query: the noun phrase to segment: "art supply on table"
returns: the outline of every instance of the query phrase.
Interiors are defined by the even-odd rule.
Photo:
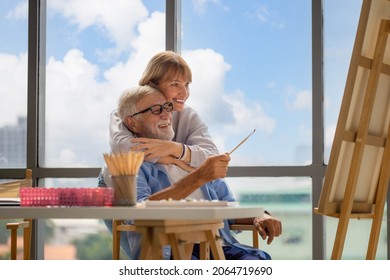
[[[112,186],[114,190],[113,206],[135,206],[137,199],[137,175],[141,165],[142,165],[144,158],[144,153],[136,152],[127,152],[129,153],[110,154],[104,154],[104,159],[107,165],[107,167],[111,176]]]

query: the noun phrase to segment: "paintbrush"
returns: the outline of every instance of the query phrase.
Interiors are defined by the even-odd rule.
[[[255,128],[249,135],[245,138],[235,147],[227,154],[230,155],[240,146],[252,135],[253,135],[256,130]]]

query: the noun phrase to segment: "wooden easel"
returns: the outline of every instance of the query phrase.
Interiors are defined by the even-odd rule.
[[[361,219],[366,218],[372,219],[372,224],[366,259],[375,259],[390,174],[390,67],[389,63],[390,59],[390,0],[364,0],[361,12],[350,66],[331,153],[319,202],[318,208],[315,208],[315,213],[338,218],[339,220],[331,259],[341,259],[348,228],[349,220],[353,218]]]

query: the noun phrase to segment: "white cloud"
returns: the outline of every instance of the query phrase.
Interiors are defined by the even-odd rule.
[[[195,50],[188,50],[183,52],[183,57],[187,62],[191,68],[193,73],[193,82],[190,86],[190,97],[187,104],[196,109],[202,118],[206,123],[215,122],[222,122],[230,121],[231,115],[230,110],[226,106],[223,99],[224,91],[224,81],[226,73],[230,70],[231,66],[224,61],[224,57],[220,54],[211,49],[199,49]]]
[[[136,50],[136,55],[142,55],[145,60],[147,55],[154,54],[164,49],[165,35],[165,24],[166,20],[165,13],[157,12],[153,12],[150,17],[140,22],[137,27],[138,34],[131,43],[134,50]]]
[[[272,132],[276,124],[274,120],[267,115],[259,103],[246,100],[245,94],[239,90],[234,94],[227,94],[224,90],[224,85],[226,74],[232,67],[225,61],[223,56],[211,49],[199,49],[195,50],[184,51],[183,56],[193,71],[193,83],[190,87],[191,96],[187,103],[196,110],[202,118],[205,123],[214,126],[220,125],[230,133],[237,133],[244,126],[249,126],[263,131],[268,133]]]
[[[312,105],[312,95],[311,91],[305,90],[301,91],[295,92],[288,94],[288,95],[286,99],[286,104],[287,108],[294,110],[311,109]]]
[[[113,86],[109,85],[105,82],[97,82],[98,71],[98,67],[85,59],[82,52],[76,49],[73,49],[68,51],[63,60],[60,61],[50,57],[47,64],[46,101],[47,105],[46,110],[46,128],[47,158],[52,160],[54,163],[59,162],[73,166],[79,166],[86,165],[93,158],[98,158],[104,151],[106,145],[107,137],[102,138],[102,135],[107,135],[108,119],[109,113],[115,105],[118,95],[113,90]],[[70,157],[69,149],[78,157]]]
[[[275,89],[277,85],[275,81],[269,81],[267,84],[267,88],[271,89]]]
[[[270,13],[267,7],[263,5],[259,7],[255,10],[255,11],[253,15],[256,18],[260,21],[263,22],[267,22],[269,21]]]
[[[148,17],[148,12],[141,0],[112,0],[108,1],[104,0],[85,0],[81,1],[77,0],[50,0],[48,4],[49,9],[62,15],[81,30],[94,26],[99,27],[102,31],[116,46],[114,50],[107,50],[107,53],[115,52],[119,53],[123,51],[129,50],[132,41],[136,36],[135,28],[139,22],[144,20]]]
[[[330,147],[332,146],[335,134],[336,126],[336,124],[334,124],[327,127],[325,133],[325,147],[331,148]]]
[[[15,19],[20,20],[29,18],[28,17],[28,2],[29,1],[25,0],[21,2],[14,8],[15,9],[9,11],[7,14],[7,18],[10,19]]]
[[[77,155],[72,150],[68,149],[65,149],[61,151],[60,156],[60,162],[64,163],[64,165],[75,164],[73,163],[77,162]]]
[[[204,6],[210,1],[208,0],[194,0],[192,1],[194,8],[194,10],[199,13],[203,12],[204,10]]]
[[[216,5],[220,7],[224,10],[229,10],[229,8],[225,5],[223,4],[221,0],[192,0],[193,5],[195,13],[204,13],[207,5],[209,3]]]
[[[225,95],[223,98],[232,108],[234,119],[234,123],[225,126],[232,132],[237,131],[242,131],[242,128],[262,130],[263,132],[272,133],[274,130],[276,125],[276,121],[267,115],[259,103],[248,100],[246,100],[243,92],[238,92],[233,95]]]
[[[17,116],[26,115],[27,109],[27,101],[26,97],[27,87],[27,53],[23,53],[16,55],[0,53],[0,94],[1,98],[0,107],[0,126],[9,125],[15,125],[17,120]]]
[[[145,67],[149,59],[156,53],[165,49],[165,45],[164,44],[165,40],[164,36],[165,32],[165,15],[156,11],[148,18],[140,23],[138,27],[138,35],[132,43],[133,51],[127,61],[123,62],[119,62],[114,66],[106,71],[104,74],[105,79],[111,84],[122,90],[126,88],[138,85],[138,82]]]
[[[272,27],[277,27],[275,28],[281,29],[285,26],[282,19],[280,17],[278,13],[274,11],[272,11],[265,5],[261,5],[254,9],[255,10],[249,12],[251,18],[252,18],[262,23],[262,24],[266,24]]]

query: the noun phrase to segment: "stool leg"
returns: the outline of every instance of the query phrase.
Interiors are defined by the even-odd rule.
[[[12,228],[11,231],[11,260],[16,260],[17,258],[17,228]]]
[[[113,220],[112,227],[113,245],[113,260],[119,260],[120,250],[120,239],[121,233],[118,229],[118,225],[121,224],[121,221],[117,220]]]
[[[32,224],[32,220],[24,220],[29,224],[24,228],[23,235],[23,244],[24,256],[24,260],[30,260],[31,242],[31,234]]]

